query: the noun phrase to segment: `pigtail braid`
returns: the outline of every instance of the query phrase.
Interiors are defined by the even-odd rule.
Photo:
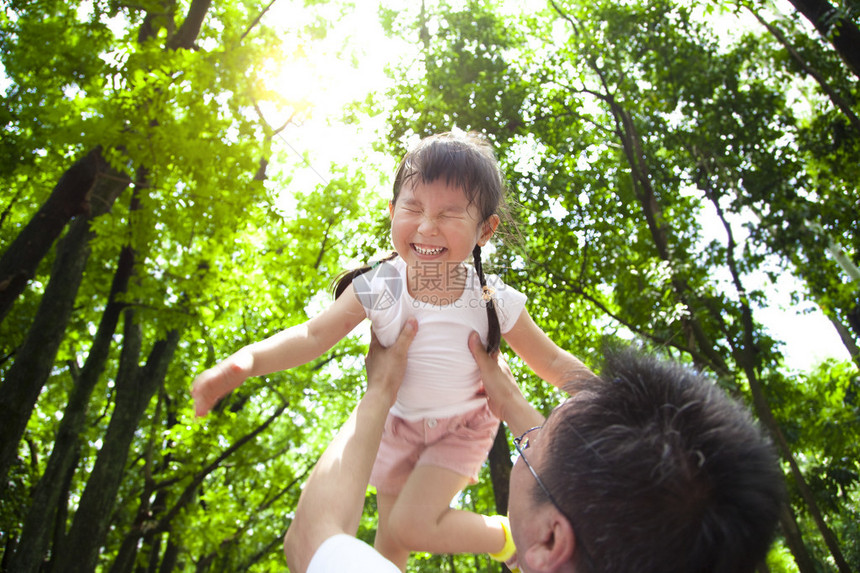
[[[333,282],[333,293],[335,300],[339,297],[353,281],[357,277],[371,270],[381,263],[392,260],[398,255],[395,251],[371,265],[365,265],[355,269],[344,271],[335,278]]]
[[[491,296],[485,299],[487,303],[486,307],[488,319],[488,335],[487,350],[491,355],[500,349],[501,333],[499,319],[496,311],[494,298]],[[472,252],[474,265],[482,290],[487,286],[482,266],[481,253],[481,246],[476,244]]]

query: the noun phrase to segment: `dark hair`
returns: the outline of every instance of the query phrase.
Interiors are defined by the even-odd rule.
[[[505,215],[505,187],[503,177],[495,154],[489,143],[477,133],[450,132],[430,136],[423,139],[402,158],[394,179],[392,203],[396,203],[403,185],[416,177],[423,183],[431,183],[443,178],[447,185],[462,189],[470,204],[477,206],[482,222],[495,214]],[[489,328],[488,341],[488,352],[495,352],[499,347],[501,339],[500,326],[493,299],[486,302]],[[369,265],[341,273],[335,280],[334,293],[336,299],[357,276],[369,271],[373,266]],[[474,267],[482,288],[486,286],[480,246],[476,244],[473,250]],[[389,260],[395,257],[394,253],[382,260]]]
[[[674,573],[689,572],[735,573],[750,572],[767,556],[785,494],[782,474],[769,440],[765,438],[746,410],[705,377],[677,363],[665,362],[628,349],[610,351],[601,378],[573,382],[568,389],[575,394],[552,414],[551,438],[539,472],[572,523],[583,551],[575,551],[578,570],[589,571],[588,557],[600,572]],[[535,499],[542,498],[536,487]]]

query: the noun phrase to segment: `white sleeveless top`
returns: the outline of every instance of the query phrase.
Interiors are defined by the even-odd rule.
[[[382,263],[353,281],[356,295],[364,307],[376,335],[383,346],[390,346],[395,341],[407,319],[415,316],[419,326],[417,334],[409,349],[406,374],[391,413],[410,421],[431,418],[444,418],[461,414],[481,406],[487,399],[476,394],[481,385],[480,372],[468,348],[468,338],[472,331],[477,331],[486,346],[488,331],[487,310],[474,266],[465,265],[468,272],[466,285],[460,298],[453,303],[439,306],[415,300],[408,292],[406,280],[406,263],[398,257]],[[486,275],[487,285],[496,290],[493,295],[502,335],[511,329],[524,309],[527,296],[504,284],[496,275]]]

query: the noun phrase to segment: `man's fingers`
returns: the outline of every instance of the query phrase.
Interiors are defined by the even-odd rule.
[[[397,339],[387,350],[391,353],[398,354],[405,357],[410,346],[417,332],[417,322],[414,318],[410,318],[406,322]],[[370,358],[375,355],[386,350],[381,344],[373,329],[371,327],[371,338],[368,353],[365,357],[365,364],[367,365]]]
[[[492,356],[489,355],[485,348],[480,336],[477,332],[473,331],[470,335],[468,341],[469,348],[476,362],[481,369],[498,362],[501,355],[501,353],[497,352]]]
[[[488,360],[489,356],[485,349],[478,333],[474,331],[469,335],[468,344],[469,348],[473,356],[480,366],[482,360]]]
[[[405,352],[408,348],[416,335],[418,326],[415,318],[409,318],[400,333],[393,346]]]
[[[513,378],[510,368],[501,352],[494,353],[492,356],[488,354],[477,332],[473,331],[470,335],[468,341],[469,348],[479,368],[486,379],[488,375],[491,376],[494,368],[512,380]]]

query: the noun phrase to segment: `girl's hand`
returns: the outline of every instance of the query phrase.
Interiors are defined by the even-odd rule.
[[[196,417],[204,417],[219,400],[241,385],[248,376],[253,365],[253,358],[249,353],[240,351],[220,363],[197,376],[193,382],[190,392],[194,402]]]

